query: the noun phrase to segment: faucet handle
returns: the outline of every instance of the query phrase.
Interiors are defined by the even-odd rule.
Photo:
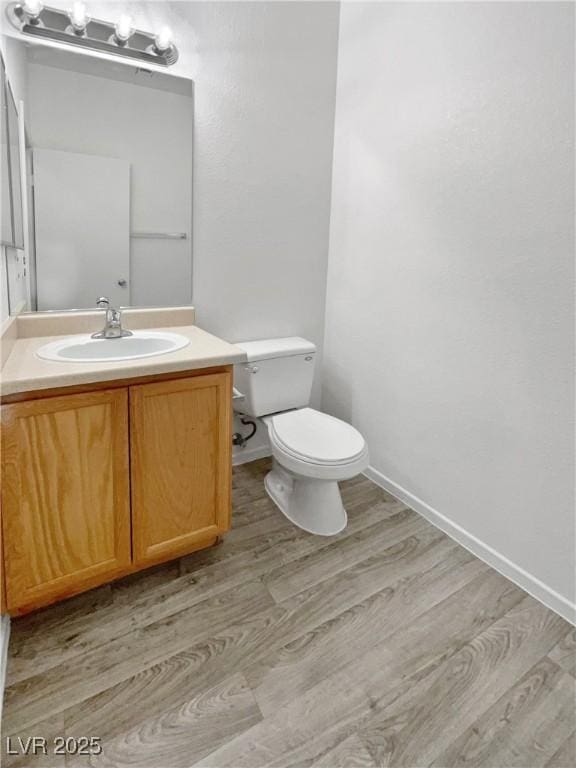
[[[97,299],[96,304],[97,307],[102,309],[106,309],[110,306],[110,302],[108,298],[106,297],[101,297]]]

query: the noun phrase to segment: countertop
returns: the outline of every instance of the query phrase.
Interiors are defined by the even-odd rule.
[[[97,363],[48,361],[38,358],[34,352],[46,344],[72,335],[21,337],[14,339],[10,353],[1,371],[0,394],[4,397],[17,394],[56,388],[147,376],[234,364],[246,360],[246,355],[240,348],[206,332],[195,325],[177,325],[169,327],[162,326],[161,330],[174,332],[188,337],[191,343],[183,349],[153,357],[124,361]]]

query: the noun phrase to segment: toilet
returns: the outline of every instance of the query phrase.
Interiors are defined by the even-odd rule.
[[[239,414],[257,418],[267,429],[273,456],[272,469],[265,478],[265,490],[285,516],[298,527],[313,534],[329,536],[339,533],[346,527],[347,517],[337,482],[351,478],[365,470],[368,465],[369,455],[365,440],[355,428],[343,421],[309,407],[316,357],[316,346],[299,336],[237,343],[247,356],[247,361],[234,367],[235,409]]]

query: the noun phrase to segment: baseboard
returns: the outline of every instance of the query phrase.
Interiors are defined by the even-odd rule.
[[[538,600],[572,624],[576,626],[576,604],[571,602],[503,555],[431,507],[425,502],[370,466],[365,472],[365,476],[428,520],[431,524],[443,531],[458,543]]]
[[[7,667],[8,655],[8,646],[10,631],[10,619],[8,615],[0,616],[0,724],[2,719],[2,709]]]
[[[239,449],[238,452],[234,452],[233,455],[232,462],[233,466],[237,466],[259,459],[267,457],[271,455],[270,447],[267,444],[262,446],[257,446],[253,448],[248,447],[248,448]]]

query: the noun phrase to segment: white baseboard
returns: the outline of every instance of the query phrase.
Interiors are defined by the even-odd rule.
[[[572,624],[576,626],[576,604],[572,603],[554,590],[500,553],[431,507],[425,502],[388,478],[370,465],[364,474],[368,478],[428,520],[431,524],[440,529],[457,542],[521,588]]]
[[[270,447],[267,444],[262,446],[257,446],[253,448],[247,447],[249,448],[240,449],[236,452],[233,453],[232,462],[233,466],[238,466],[258,459],[267,457],[271,455]]]
[[[7,667],[8,655],[8,647],[10,631],[10,619],[8,615],[0,616],[0,724],[2,717],[2,709]]]

